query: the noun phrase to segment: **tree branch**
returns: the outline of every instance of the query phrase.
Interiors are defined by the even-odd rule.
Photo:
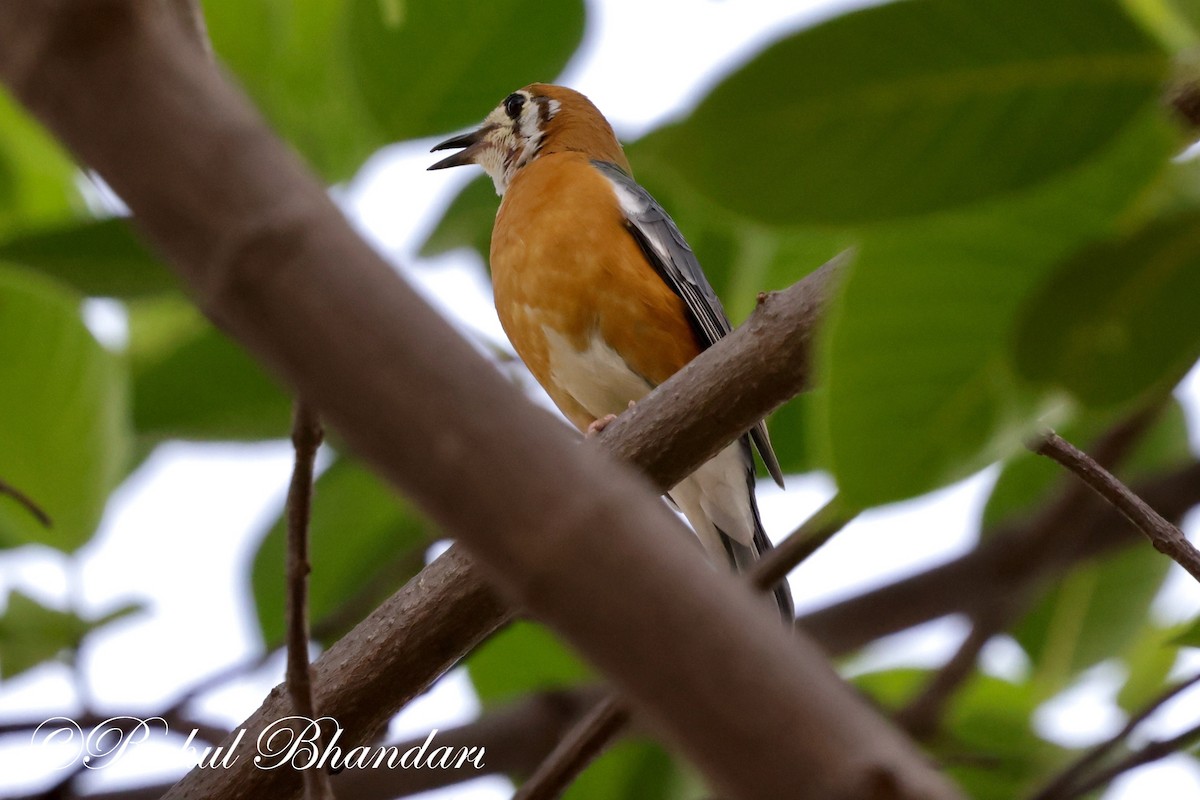
[[[1134,730],[1160,708],[1186,690],[1200,682],[1200,675],[1196,675],[1166,690],[1130,718],[1120,731],[1086,753],[1035,794],[1030,800],[1066,800],[1083,795],[1109,782],[1118,775],[1149,762],[1166,756],[1188,743],[1200,733],[1200,729],[1193,729],[1164,742],[1154,742],[1139,750],[1133,752],[1090,777],[1084,777],[1131,735]]]
[[[308,577],[311,570],[308,551],[315,459],[323,438],[323,431],[315,410],[298,398],[294,404],[291,436],[294,450],[294,466],[287,498],[286,609],[287,651],[286,684],[294,712],[316,728],[313,747],[318,753],[325,749],[312,687],[308,650],[310,640],[308,616]],[[332,800],[333,796],[327,771],[322,768],[302,768],[305,800]],[[292,735],[299,736],[305,727],[304,720],[299,720]]]
[[[592,686],[535,693],[498,710],[485,713],[470,724],[437,730],[435,744],[456,750],[465,747],[480,747],[487,753],[480,770],[469,764],[451,768],[389,769],[362,769],[351,767],[333,776],[333,785],[339,795],[357,800],[386,800],[441,788],[483,776],[499,774],[527,775],[533,772],[558,741],[593,705],[605,690]],[[96,794],[70,796],[75,800],[156,800],[171,789],[171,783]],[[423,743],[427,736],[419,736],[408,740],[391,742],[382,745],[404,752]]]
[[[756,563],[750,573],[750,580],[758,590],[767,591],[776,585],[854,519],[859,514],[857,510],[844,508],[839,498],[835,496],[813,515]]]
[[[215,58],[208,33],[203,11],[198,0],[162,0],[187,33],[187,37],[195,44],[200,47],[207,60],[215,63]]]
[[[558,797],[583,770],[610,744],[629,722],[631,714],[628,705],[615,693],[610,693],[597,702],[596,706],[565,737],[518,792],[513,800],[545,800]],[[844,509],[839,499],[834,497],[759,561],[745,578],[760,592],[769,592],[795,568],[853,519],[858,511]]]
[[[52,521],[49,515],[33,500],[27,495],[5,481],[0,480],[0,494],[10,497],[27,510],[44,527],[48,528],[52,527]]]
[[[1200,582],[1200,553],[1187,539],[1177,527],[1169,522],[1095,460],[1063,439],[1051,430],[1043,435],[1031,448],[1034,452],[1050,458],[1075,474],[1094,491],[1114,506],[1139,530],[1150,540],[1155,549],[1171,558]]]
[[[1138,543],[1138,536],[1123,516],[1086,490],[1078,504],[1069,504],[1069,514],[1055,515],[1060,521],[1056,527],[1045,524],[1046,513],[1024,523],[1012,523],[993,533],[969,553],[928,570],[801,616],[796,623],[835,656],[848,654],[877,639],[952,613],[978,614],[994,604],[1024,595],[1032,584],[1061,573],[1078,563]],[[1170,473],[1135,484],[1135,491],[1167,518],[1177,520],[1200,502],[1200,462],[1194,461]]]
[[[916,696],[898,710],[894,717],[897,724],[919,741],[928,741],[937,733],[947,707],[954,695],[973,673],[980,653],[989,640],[1006,627],[1012,616],[1004,609],[997,608],[994,612],[973,621],[968,635],[953,655],[932,677]]]
[[[33,0],[0,6],[0,77],[79,157],[99,171],[133,211],[136,225],[172,263],[206,312],[312,404],[354,449],[476,555],[508,597],[552,626],[629,695],[653,727],[690,757],[719,789],[736,797],[853,796],[870,786],[889,785],[896,797],[958,797],[912,746],[845,685],[808,640],[789,638],[733,576],[711,569],[655,494],[595,447],[582,447],[509,385],[353,233],[321,186],[269,132],[239,94],[220,79],[164,18],[161,6],[128,0]],[[285,773],[250,768],[190,773],[167,797],[279,797],[292,790]],[[354,680],[328,684],[330,693],[350,684],[345,708],[317,697],[330,714],[352,713],[368,694]],[[353,644],[368,662],[381,646],[365,646],[352,633],[326,654],[331,669]],[[705,450],[713,453],[723,444],[706,423]],[[455,658],[464,642],[430,644]],[[346,733],[349,741],[374,733],[362,726]]]
[[[626,726],[630,718],[629,705],[615,692],[610,690],[595,702],[587,714],[575,723],[516,793],[512,800],[553,800],[559,797],[583,771]]]

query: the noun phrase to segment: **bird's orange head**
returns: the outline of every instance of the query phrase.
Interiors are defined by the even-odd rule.
[[[587,97],[571,89],[559,86],[535,83],[511,94],[489,114],[479,128],[436,145],[432,151],[461,148],[459,152],[432,165],[429,169],[439,169],[470,164],[481,165],[493,180],[498,194],[502,195],[518,172],[535,159],[559,152],[581,152],[591,158],[616,164],[628,173],[630,169],[620,144],[608,122]]]

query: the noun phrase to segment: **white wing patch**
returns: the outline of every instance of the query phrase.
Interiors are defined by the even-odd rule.
[[[630,220],[635,220],[645,212],[649,206],[647,201],[642,197],[632,192],[625,186],[615,181],[606,174],[602,173],[610,185],[626,218]],[[659,258],[665,262],[669,262],[671,257],[663,242],[659,241],[656,237],[650,236],[648,231],[644,231],[647,236],[647,240],[654,249]]]
[[[551,373],[556,383],[565,390],[592,415],[598,418],[611,414],[620,414],[628,408],[629,402],[640,400],[653,388],[645,379],[632,370],[619,354],[594,333],[590,339],[588,349],[579,351],[565,338],[547,326],[542,327],[547,345]]]

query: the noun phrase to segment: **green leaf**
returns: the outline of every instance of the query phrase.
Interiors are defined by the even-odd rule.
[[[1093,245],[1081,250],[1045,281],[1025,308],[1018,330],[1015,352],[1016,365],[1024,377],[1045,388],[1061,387],[1090,407],[1105,407],[1131,403],[1150,392],[1175,383],[1200,356],[1200,329],[1193,317],[1200,304],[1200,212],[1153,224],[1124,239]]]
[[[1162,42],[1173,51],[1182,52],[1186,63],[1188,50],[1200,43],[1200,3],[1195,0],[1124,0],[1124,4],[1133,16],[1137,18]]]
[[[249,94],[277,130],[328,180],[348,179],[370,154],[389,141],[367,111],[350,64],[353,42],[349,39],[348,0],[265,0],[249,3],[238,0],[206,0],[204,5],[208,29],[218,57],[234,72]],[[390,73],[389,80],[420,81],[421,75],[399,76]]]
[[[911,0],[880,5],[842,16],[777,42],[719,85],[672,135],[666,145],[680,171],[694,187],[735,211],[774,224],[862,222],[935,211],[1031,187],[1086,163],[1112,144],[1139,112],[1157,100],[1168,62],[1154,42],[1111,0],[974,0],[968,11],[959,0]]]
[[[82,221],[56,227],[21,233],[0,242],[0,258],[31,268],[67,284],[83,295],[128,298],[178,291],[179,285],[171,272],[139,242],[124,219]]]
[[[969,209],[871,229],[824,329],[819,361],[822,394],[811,434],[822,442],[843,496],[851,504],[864,507],[916,495],[961,477],[1017,449],[1043,404],[1018,382],[1007,356],[1017,311],[1057,263],[1087,240],[1107,234],[1132,197],[1160,172],[1172,147],[1172,136],[1155,116],[1148,115],[1124,134],[1110,150],[1084,168],[1026,194]]]
[[[333,642],[424,567],[424,551],[431,538],[424,520],[365,468],[343,457],[322,473],[315,483],[310,531],[309,613],[315,638]],[[286,509],[266,533],[254,558],[251,579],[258,621],[265,643],[278,644],[284,640],[286,525]]]
[[[6,680],[41,664],[56,659],[63,651],[75,651],[87,634],[109,623],[141,610],[141,606],[134,604],[123,605],[93,620],[82,619],[75,614],[48,608],[17,589],[8,595],[5,611],[0,617],[0,677]]]
[[[76,215],[83,207],[76,185],[77,170],[60,146],[0,87],[0,233],[34,225],[62,222]]]
[[[131,307],[131,347],[139,356],[132,358],[134,423],[138,434],[151,439],[179,438],[201,440],[252,440],[288,436],[292,400],[243,349],[207,323],[197,324],[193,311],[171,311],[175,304]],[[141,319],[140,308],[146,308],[153,321]]]
[[[1039,782],[1050,767],[1060,763],[1064,754],[1060,748],[1039,738],[1033,731],[1031,720],[1039,702],[1031,683],[1017,684],[976,672],[952,698],[942,716],[940,734],[931,746],[933,755],[955,782],[974,800],[1007,800],[1028,795],[1031,788]],[[933,675],[932,670],[898,669],[860,676],[853,682],[887,708],[899,708],[925,686]]]
[[[1067,686],[1079,672],[1107,658],[1120,654],[1140,635],[1153,601],[1171,565],[1171,560],[1148,547],[1137,547],[1120,552],[1104,560],[1083,565],[1058,582],[1011,633],[1034,661],[1035,680],[1046,697],[1051,696]]]
[[[1056,487],[1076,479],[1066,474],[1062,467],[1047,458],[1022,449],[1006,462],[983,511],[980,528],[985,536],[1006,521],[1031,512],[1042,504]],[[1118,477],[1128,483],[1184,464],[1190,457],[1186,416],[1180,403],[1173,398],[1116,471]],[[1075,415],[1068,425],[1059,427],[1060,435],[1086,451],[1099,436],[1121,421],[1121,415],[1103,412],[1085,412]]]
[[[96,528],[111,490],[121,477],[131,442],[129,431],[125,365],[96,342],[80,319],[81,298],[42,276],[0,267],[0,479],[28,496],[51,517],[52,527],[45,528],[24,508],[6,497],[0,497],[0,547],[36,541],[69,553],[88,541]]]
[[[484,4],[467,0],[347,0],[351,3],[349,27],[350,57],[365,103],[388,136],[399,140],[428,136],[478,123],[510,93],[527,84],[557,75],[582,41],[585,16],[584,4],[578,0],[548,3],[537,0],[490,0]]]
[[[1180,632],[1175,635],[1170,641],[1170,643],[1181,647],[1200,648],[1200,617],[1197,617],[1193,622],[1189,624]]]
[[[1118,705],[1128,713],[1134,713],[1148,704],[1165,690],[1168,677],[1178,655],[1178,648],[1171,640],[1173,632],[1148,624],[1143,627],[1140,634],[1121,655],[1128,672],[1126,680],[1116,698]]]
[[[207,24],[218,56],[230,67],[274,126],[329,180],[349,178],[370,154],[392,141],[436,134],[479,121],[511,91],[530,82],[556,75],[574,52],[582,36],[584,13],[580,0],[547,4],[529,0],[497,0],[483,4],[457,0],[265,0],[251,4],[235,0],[206,0]]]
[[[489,258],[491,234],[499,203],[492,181],[484,175],[480,175],[462,189],[447,208],[438,224],[420,246],[419,255],[424,258],[431,258],[463,247],[475,250],[486,262]]]
[[[478,695],[486,707],[514,699],[530,692],[579,684],[594,676],[585,664],[566,648],[545,627],[529,622],[519,621],[510,625],[487,641],[484,645],[469,656],[467,663],[469,673]]]
[[[675,762],[661,746],[647,740],[636,739],[622,741],[607,750],[574,781],[563,795],[564,800],[612,800],[616,798],[636,798],[640,800],[679,800],[699,796],[695,791],[687,792],[695,786],[681,771]]]

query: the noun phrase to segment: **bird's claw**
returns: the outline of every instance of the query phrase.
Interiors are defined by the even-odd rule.
[[[609,414],[597,419],[590,423],[585,433],[585,438],[593,438],[598,435],[610,424],[618,417],[614,414]]]

